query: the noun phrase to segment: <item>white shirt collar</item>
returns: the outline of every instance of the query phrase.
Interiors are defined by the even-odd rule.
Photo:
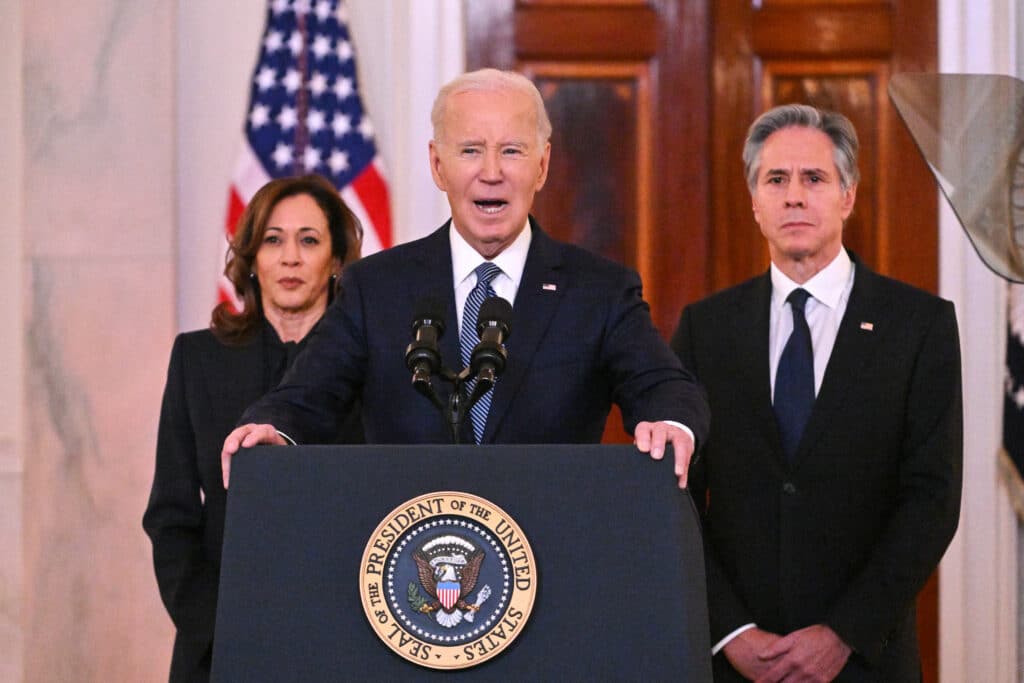
[[[793,289],[802,287],[816,300],[834,309],[838,306],[843,295],[849,284],[853,270],[853,265],[845,248],[841,248],[833,261],[802,285],[796,283],[783,273],[773,262],[770,268],[770,274],[772,286],[772,305],[780,309]]]
[[[509,277],[517,290],[520,283],[532,238],[532,229],[528,221],[515,240],[491,261],[501,269],[503,274]],[[485,260],[460,234],[452,221],[449,231],[452,258],[453,278],[453,286],[456,287],[467,278]]]

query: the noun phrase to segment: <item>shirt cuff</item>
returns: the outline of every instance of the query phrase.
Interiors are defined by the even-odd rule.
[[[688,434],[696,447],[696,441],[695,436],[692,430],[686,426],[678,422],[669,420],[661,420],[662,423],[676,427],[682,430]]]
[[[746,631],[756,627],[756,623],[748,623],[736,629],[727,635],[716,644],[712,649],[712,656],[716,655],[730,642],[740,634]]]
[[[284,440],[288,442],[289,445],[297,445],[295,440],[285,433],[279,430],[275,430]]]

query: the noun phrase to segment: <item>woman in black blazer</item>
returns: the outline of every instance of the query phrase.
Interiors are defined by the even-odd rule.
[[[155,474],[143,525],[152,542],[155,571],[162,599],[177,629],[170,672],[171,683],[209,680],[226,497],[220,466],[220,446],[246,407],[276,385],[322,316],[334,292],[342,266],[358,258],[362,229],[331,183],[320,176],[311,175],[271,181],[255,194],[240,220],[228,254],[225,273],[239,294],[241,311],[226,301],[214,308],[210,328],[178,335],[173,348],[160,416]],[[358,409],[338,421],[337,443],[362,443]]]

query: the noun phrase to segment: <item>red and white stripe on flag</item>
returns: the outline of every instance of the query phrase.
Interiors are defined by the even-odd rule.
[[[437,595],[439,600],[446,610],[451,610],[459,599],[461,586],[457,583],[448,583],[437,585]]]
[[[362,105],[358,89],[354,54],[347,23],[347,9],[343,0],[268,0],[267,18],[258,61],[253,73],[245,133],[231,182],[225,228],[227,240],[232,238],[241,214],[256,191],[271,179],[317,172],[332,181],[363,227],[362,256],[392,245],[388,190],[381,160],[376,147],[374,129]],[[218,301],[231,301],[237,310],[241,306],[232,284],[222,274],[218,288]]]

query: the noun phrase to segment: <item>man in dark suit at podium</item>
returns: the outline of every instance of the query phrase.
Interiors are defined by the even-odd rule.
[[[793,104],[767,111],[750,128],[743,153],[755,218],[769,246],[770,272],[685,308],[672,346],[707,389],[714,419],[702,459],[691,472],[691,492],[703,515],[715,680],[920,681],[914,599],[940,560],[957,527],[961,485],[962,437],[961,377],[957,327],[952,303],[874,273],[842,246],[842,228],[855,203],[857,135],[845,116]]]
[[[672,443],[680,486],[685,486],[689,459],[709,427],[705,395],[653,327],[636,272],[547,236],[529,213],[534,195],[543,186],[548,170],[551,127],[538,89],[522,75],[488,69],[462,75],[441,89],[432,112],[434,135],[428,154],[435,184],[447,194],[453,218],[428,237],[381,252],[344,269],[342,291],[282,384],[246,412],[239,427],[226,439],[221,459],[227,484],[231,456],[242,446],[285,443],[284,435],[297,442],[321,443],[339,412],[361,397],[363,426],[368,443],[451,443],[451,435],[439,410],[412,388],[404,358],[418,301],[430,296],[442,302],[446,331],[439,348],[446,365],[458,369],[476,340],[474,321],[482,299],[496,295],[513,303],[507,367],[464,426],[463,441],[482,443],[594,443],[600,440],[612,401],[618,405],[640,451],[662,458],[667,443]]]

